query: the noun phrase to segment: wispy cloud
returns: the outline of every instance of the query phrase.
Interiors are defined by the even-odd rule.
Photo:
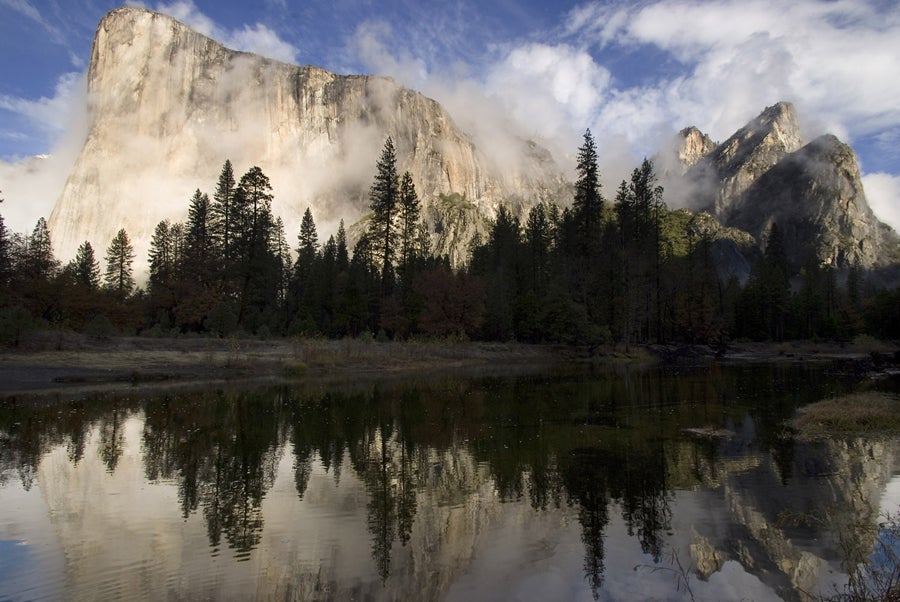
[[[863,176],[863,184],[867,199],[872,209],[879,218],[892,226],[896,229],[900,229],[900,175],[895,175],[884,173],[874,173]]]
[[[486,82],[488,92],[504,101],[522,124],[531,124],[534,133],[543,138],[552,138],[573,129],[573,124],[588,124],[594,115],[600,108],[610,81],[610,71],[595,62],[588,53],[565,44],[552,45],[536,43],[528,43],[514,48],[488,71]]]
[[[428,52],[413,52],[395,41],[396,33],[373,28],[360,30],[362,43],[354,42],[361,60],[377,73],[387,73],[437,98],[451,109],[451,113],[477,136],[478,130],[491,131],[490,119],[513,121],[519,133],[542,138],[552,150],[572,149],[586,126],[594,130],[612,182],[620,176],[622,164],[652,154],[680,128],[695,124],[720,141],[772,103],[786,99],[797,106],[807,139],[828,131],[851,143],[860,142],[892,152],[900,123],[900,12],[875,0],[798,0],[787,4],[778,0],[651,0],[638,3],[599,1],[579,5],[564,17],[559,27],[532,34],[528,39],[499,42],[475,60],[447,69]],[[885,205],[900,199],[884,178],[873,178],[874,198],[885,199],[877,211],[896,226],[900,221]],[[646,66],[647,55],[667,62],[665,71]]]
[[[60,28],[52,24],[36,6],[27,0],[0,0],[0,5],[4,5],[31,20],[43,28],[50,36],[52,41],[59,44],[64,43],[65,38]]]
[[[39,217],[49,217],[55,201],[84,143],[87,131],[86,95],[86,82],[83,74],[65,74],[57,83],[55,96],[34,101],[0,96],[0,106],[18,113],[28,123],[32,123],[43,130],[50,140],[47,147],[51,152],[47,155],[14,159],[8,162],[0,160],[0,181],[5,199],[3,206],[3,215],[9,228],[14,231],[25,231],[31,228]],[[18,138],[22,132],[5,132],[0,135]],[[33,132],[25,132],[25,138],[33,137]]]
[[[64,74],[58,79],[53,96],[36,99],[31,99],[6,95],[0,95],[0,109],[12,112],[28,122],[35,129],[41,132],[52,141],[59,137],[70,125],[75,102],[84,100],[79,88],[84,85],[83,73],[72,72]]]
[[[220,42],[229,48],[254,53],[285,62],[296,62],[299,51],[295,46],[281,38],[276,31],[261,23],[257,23],[236,29],[225,28],[200,11],[192,0],[178,0],[171,3],[158,3],[154,10],[168,15],[190,26],[199,32]]]
[[[651,121],[693,123],[709,129],[713,135],[721,138],[769,103],[779,100],[793,100],[807,119],[806,126],[815,133],[828,130],[851,141],[856,137],[866,136],[900,124],[900,39],[900,12],[880,9],[872,0],[837,1],[800,0],[786,4],[777,0],[728,0],[713,2],[694,0],[663,0],[639,5],[590,3],[571,12],[567,21],[567,35],[596,50],[599,57],[612,46],[636,50],[649,45],[670,54],[683,65],[682,73],[639,89],[620,89],[621,97],[656,96],[660,102],[646,105]],[[597,116],[599,123],[609,123],[602,110]],[[636,140],[642,136],[636,129],[630,136]]]

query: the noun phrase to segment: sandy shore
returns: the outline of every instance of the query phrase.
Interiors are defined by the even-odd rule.
[[[0,397],[54,394],[78,395],[95,391],[111,391],[225,383],[242,383],[316,381],[321,383],[417,376],[452,372],[469,375],[484,375],[547,369],[561,364],[586,362],[596,366],[627,364],[737,362],[865,361],[873,351],[887,357],[897,352],[897,345],[880,343],[863,346],[832,343],[751,343],[730,345],[723,354],[707,347],[663,346],[616,348],[577,349],[568,347],[501,343],[412,341],[383,343],[357,340],[284,340],[264,341],[245,339],[115,337],[107,338],[46,333],[32,338],[23,347],[0,349]]]

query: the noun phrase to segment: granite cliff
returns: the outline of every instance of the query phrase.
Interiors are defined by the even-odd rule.
[[[134,242],[140,273],[155,224],[164,219],[183,220],[194,189],[211,192],[225,158],[233,162],[237,176],[256,164],[270,177],[276,195],[272,210],[283,218],[291,242],[305,208],[310,206],[322,234],[334,231],[340,218],[351,224],[365,217],[376,161],[386,137],[393,137],[400,171],[410,170],[432,231],[434,251],[464,262],[468,240],[484,230],[501,202],[523,215],[533,203],[547,199],[566,204],[572,192],[550,152],[525,139],[503,157],[487,156],[437,102],[383,77],[335,74],[313,66],[296,66],[229,49],[169,17],[141,8],[120,8],[103,17],[95,37],[88,75],[90,128],[86,141],[49,220],[57,255],[66,261],[85,239],[101,250],[123,226]],[[900,263],[900,238],[874,215],[867,204],[854,151],[830,135],[805,145],[793,105],[782,102],[768,108],[719,145],[694,126],[681,131],[672,161],[664,167],[667,202],[711,214],[724,228],[747,231],[759,244],[774,221],[787,233],[789,258],[795,271],[808,261],[843,268],[879,269]],[[728,270],[745,279],[748,264],[736,267],[744,242],[727,236]]]
[[[334,230],[339,219],[354,221],[365,213],[376,161],[387,136],[393,136],[400,171],[409,170],[426,207],[441,195],[458,194],[471,201],[482,215],[491,216],[500,202],[524,198],[532,202],[556,195],[564,180],[548,151],[523,140],[516,164],[499,164],[483,154],[437,102],[383,77],[338,75],[312,66],[296,66],[229,49],[167,16],[139,8],[119,8],[104,16],[95,36],[88,76],[90,128],[83,148],[50,217],[57,255],[69,259],[84,239],[103,249],[122,226],[134,240],[139,262],[144,258],[154,226],[162,219],[183,220],[192,191],[197,188],[211,192],[225,158],[232,160],[237,176],[258,164],[272,181],[275,197],[273,211],[283,217],[291,240],[306,206],[310,206],[322,231]],[[457,256],[471,233],[464,230],[437,250]]]
[[[866,269],[884,268],[900,262],[900,239],[891,228],[877,219],[867,202],[855,154],[851,148],[831,135],[824,135],[805,145],[794,106],[783,102],[768,108],[721,144],[714,144],[695,127],[682,130],[676,152],[684,173],[677,187],[685,192],[683,201],[696,210],[709,212],[724,225],[746,231],[761,245],[772,223],[777,223],[784,234],[788,259],[794,272],[810,261],[840,269],[856,266]]]

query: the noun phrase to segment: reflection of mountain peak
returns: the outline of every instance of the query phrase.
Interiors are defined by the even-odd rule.
[[[309,393],[279,389],[229,394],[216,392],[116,401],[107,398],[66,407],[11,407],[0,413],[0,457],[5,473],[36,474],[34,496],[43,496],[66,563],[67,594],[77,598],[113,581],[124,595],[171,590],[186,598],[297,597],[421,599],[463,598],[477,590],[483,598],[600,593],[617,600],[636,590],[656,599],[674,596],[670,572],[633,570],[666,562],[672,550],[686,567],[692,558],[703,581],[688,575],[699,598],[722,599],[722,583],[755,599],[794,597],[840,567],[839,534],[868,545],[858,526],[871,524],[898,451],[896,442],[857,441],[794,445],[780,426],[794,406],[834,390],[838,378],[815,369],[746,368],[679,374],[639,371],[626,377],[585,375],[394,383]],[[711,423],[735,434],[727,440],[688,439],[684,427]],[[42,570],[38,576],[44,589],[58,584]],[[772,382],[792,395],[779,398]]]

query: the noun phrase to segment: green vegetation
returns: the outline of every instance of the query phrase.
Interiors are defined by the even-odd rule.
[[[720,346],[733,339],[776,341],[799,339],[848,341],[861,336],[883,339],[900,338],[900,291],[875,288],[855,269],[841,283],[834,269],[809,263],[796,275],[789,273],[783,235],[773,223],[745,284],[721,269],[723,253],[740,256],[753,242],[721,227],[709,216],[668,209],[652,163],[645,159],[617,189],[611,202],[602,195],[595,142],[588,130],[578,151],[574,203],[565,209],[551,202],[536,203],[525,216],[501,205],[489,223],[464,195],[439,196],[424,212],[410,173],[399,174],[392,140],[388,138],[375,168],[368,217],[355,228],[353,252],[343,225],[322,244],[311,209],[306,208],[293,250],[281,220],[271,212],[273,194],[269,178],[256,166],[236,180],[231,162],[225,161],[211,198],[198,189],[190,199],[186,223],[159,222],[151,238],[147,289],[135,288],[133,246],[123,228],[108,245],[103,272],[89,240],[83,243],[72,261],[64,266],[54,257],[46,221],[39,220],[30,236],[8,233],[0,217],[0,308],[4,309],[3,341],[17,346],[30,330],[49,328],[98,333],[97,315],[106,318],[101,331],[166,336],[195,333],[223,337],[321,336],[333,338],[367,336],[382,341],[422,337],[584,345],[622,345],[627,355],[635,344],[703,344]],[[463,231],[474,234],[466,256],[448,257],[450,247],[457,247]],[[435,224],[433,239],[422,217]]]

